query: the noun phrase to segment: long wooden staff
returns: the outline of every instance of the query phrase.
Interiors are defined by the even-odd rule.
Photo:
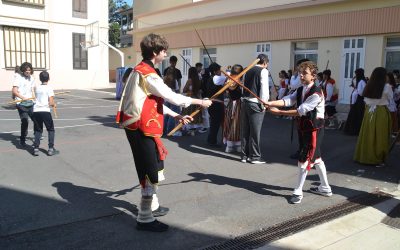
[[[237,83],[239,82],[238,80],[249,70],[253,67],[258,63],[259,59],[257,59],[244,70],[239,74],[234,77],[230,77],[229,75],[229,78]],[[224,91],[230,87],[231,87],[231,84],[230,83],[226,83],[221,89],[212,96],[211,97],[210,99],[214,99],[221,94],[225,92]],[[180,123],[166,135],[170,136],[172,135],[177,131],[184,125],[181,123]],[[196,115],[200,112],[202,108],[200,107],[190,114],[191,117],[193,117]]]
[[[253,92],[242,84],[238,79],[241,79],[234,77],[238,80],[236,80],[233,78],[228,74],[225,71],[221,70],[221,74],[222,73],[233,81],[239,85],[245,90],[247,91],[256,98],[264,104],[266,103]],[[198,37],[201,42],[201,43],[209,58],[211,64],[213,61],[209,53],[207,48],[204,43],[200,35],[197,30],[196,28],[195,30]],[[272,76],[271,78],[274,85],[275,86],[274,82],[273,81]],[[244,74],[238,74],[242,76]],[[270,77],[270,72],[269,75]]]
[[[228,74],[224,71],[221,70],[222,73],[228,78],[232,81],[234,82],[250,93],[252,95],[263,104],[267,105],[265,104],[268,104],[264,101],[248,88],[238,80],[241,78],[237,79],[236,77],[234,78]],[[231,82],[227,82],[226,84],[231,84]],[[258,59],[256,60],[258,60],[257,62],[260,60]]]
[[[179,54],[184,61],[189,67],[190,69],[192,67],[190,63],[185,59],[187,58],[185,58],[180,54]]]
[[[53,93],[56,95],[60,95],[69,93],[72,91],[63,91],[65,92],[61,92]],[[8,104],[15,104],[19,102],[21,102],[24,100],[15,100],[7,103]],[[34,100],[35,98],[36,97],[32,97],[32,98],[25,99],[28,100]]]

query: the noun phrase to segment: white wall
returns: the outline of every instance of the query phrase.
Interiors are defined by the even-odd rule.
[[[51,82],[55,89],[67,89],[78,88],[80,89],[109,87],[109,77],[108,72],[109,66],[108,51],[108,47],[100,43],[100,46],[94,47],[88,49],[88,70],[73,70],[72,40],[72,33],[85,33],[85,25],[99,20],[100,26],[100,40],[108,42],[108,0],[88,0],[88,18],[86,19],[72,17],[72,1],[53,1],[47,0],[45,8],[33,8],[0,2],[0,35],[2,25],[17,26],[44,29],[48,29],[49,55],[48,68],[51,78]],[[11,81],[14,70],[6,70],[4,66],[4,49],[2,36],[0,39],[0,79],[6,79],[0,83],[0,91],[10,90],[12,86]],[[35,72],[35,76],[37,77],[39,72]]]

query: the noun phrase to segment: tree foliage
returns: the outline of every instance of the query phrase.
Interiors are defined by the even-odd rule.
[[[128,9],[129,7],[125,1],[126,0],[109,0],[109,43],[114,46],[119,43],[120,39],[120,27],[121,15],[118,10],[124,9]]]

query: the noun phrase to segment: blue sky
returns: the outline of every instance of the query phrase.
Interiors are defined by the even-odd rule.
[[[125,0],[126,3],[131,7],[132,7],[132,4],[133,0]]]

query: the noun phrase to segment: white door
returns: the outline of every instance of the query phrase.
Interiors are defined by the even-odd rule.
[[[341,78],[341,83],[339,95],[339,102],[345,104],[350,104],[350,96],[353,89],[350,85],[354,76],[354,71],[358,68],[364,68],[365,46],[365,38],[356,37],[358,38],[345,38],[343,41],[343,53],[342,57]]]

